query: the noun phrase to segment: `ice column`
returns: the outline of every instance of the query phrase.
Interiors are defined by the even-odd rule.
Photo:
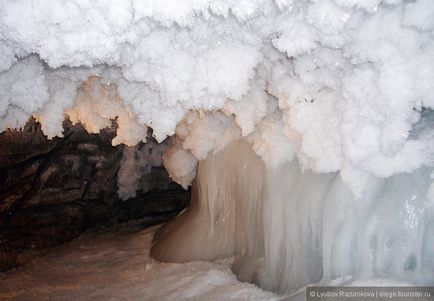
[[[267,168],[246,142],[236,141],[223,151],[212,155],[199,163],[197,177],[193,186],[193,197],[189,208],[173,221],[161,229],[155,239],[152,255],[159,260],[183,262],[194,260],[211,260],[235,255],[233,270],[239,279],[256,283],[266,289],[282,292],[291,292],[313,283],[350,283],[372,279],[384,279],[421,285],[434,285],[434,208],[427,195],[431,182],[432,167],[423,167],[411,173],[398,174],[388,178],[368,177],[362,197],[356,198],[349,187],[343,183],[338,173],[317,174],[307,170],[303,171],[296,160],[272,169]]]

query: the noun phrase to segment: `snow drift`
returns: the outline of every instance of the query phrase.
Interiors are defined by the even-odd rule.
[[[174,179],[186,188],[193,182],[200,161],[196,186],[199,204],[207,204],[210,212],[233,211],[229,228],[216,228],[215,240],[228,239],[216,253],[194,254],[209,258],[238,253],[233,269],[243,278],[255,280],[267,288],[291,290],[307,283],[349,275],[399,275],[405,265],[415,274],[410,279],[423,281],[434,270],[432,260],[422,254],[433,253],[432,233],[434,142],[431,111],[434,107],[434,6],[430,0],[336,0],[174,1],[0,0],[0,130],[21,127],[31,114],[41,122],[44,133],[50,137],[62,135],[62,122],[66,113],[73,122],[81,122],[91,132],[97,132],[116,117],[118,124],[117,135],[113,142],[132,146],[144,140],[149,126],[159,143],[171,135],[171,147],[164,155],[164,165]],[[221,163],[232,169],[242,168],[237,161],[243,154],[249,157],[244,175],[224,171],[224,177],[239,184],[229,184],[215,179]],[[191,227],[196,221],[207,222],[216,217],[198,211],[184,227]],[[412,241],[407,231],[416,224],[418,241]],[[385,261],[388,256],[383,248],[401,251],[392,253],[393,262]],[[239,244],[249,245],[247,254],[237,252]],[[412,216],[408,225],[402,224],[407,213]],[[198,237],[212,236],[206,228]],[[180,260],[196,257],[186,253]],[[403,230],[388,230],[393,225]],[[255,184],[253,192],[245,187]],[[125,154],[125,162],[134,155]],[[126,174],[140,169],[129,168]],[[393,245],[398,240],[403,246]]]

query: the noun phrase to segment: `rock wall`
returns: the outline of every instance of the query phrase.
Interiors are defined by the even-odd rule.
[[[68,241],[78,236],[85,230],[140,219],[144,227],[163,222],[179,213],[186,205],[189,199],[189,193],[173,182],[162,167],[151,168],[138,179],[136,196],[123,201],[118,197],[117,177],[121,162],[124,146],[111,146],[111,140],[115,134],[115,124],[112,128],[103,130],[99,135],[89,134],[80,125],[72,126],[69,121],[64,121],[64,138],[46,139],[40,129],[40,125],[31,119],[21,131],[6,131],[0,134],[0,270],[5,270],[19,266],[49,248]]]

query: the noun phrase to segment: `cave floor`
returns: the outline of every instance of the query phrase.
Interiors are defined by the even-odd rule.
[[[281,300],[279,296],[262,290],[251,284],[239,282],[231,271],[229,259],[215,262],[192,262],[183,264],[161,263],[150,258],[149,253],[154,232],[159,227],[154,227],[138,231],[136,223],[113,228],[85,233],[75,240],[69,243],[54,249],[49,253],[32,261],[25,266],[0,275],[0,300],[24,300],[28,301],[47,300],[193,300]]]

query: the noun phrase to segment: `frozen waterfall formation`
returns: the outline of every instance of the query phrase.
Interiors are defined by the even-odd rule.
[[[164,164],[173,179],[186,188],[194,181],[192,207],[159,233],[152,253],[159,259],[181,261],[236,255],[233,269],[239,278],[259,283],[262,287],[282,291],[293,291],[309,283],[350,282],[358,279],[389,278],[416,284],[434,284],[434,114],[434,5],[432,0],[247,0],[243,1],[221,0],[98,0],[0,0],[0,130],[21,127],[31,114],[41,122],[44,133],[50,137],[62,135],[64,113],[75,123],[81,122],[89,132],[97,133],[116,119],[117,135],[111,143],[133,145],[145,140],[148,126],[159,142],[171,135],[171,148],[164,154]]]
[[[367,180],[366,191],[358,200],[337,173],[319,174],[301,170],[297,162],[288,162],[274,169],[266,169],[262,161],[245,142],[234,142],[224,151],[210,156],[199,164],[197,179],[193,185],[193,195],[190,207],[174,220],[165,225],[157,235],[151,255],[161,260],[184,262],[195,260],[212,260],[222,257],[236,255],[232,269],[240,280],[254,282],[266,289],[282,292],[291,292],[309,284],[349,283],[383,277],[392,282],[426,285],[434,285],[434,208],[426,208],[426,194],[431,181],[432,168],[423,167],[411,173],[405,173],[382,179],[372,177]]]

